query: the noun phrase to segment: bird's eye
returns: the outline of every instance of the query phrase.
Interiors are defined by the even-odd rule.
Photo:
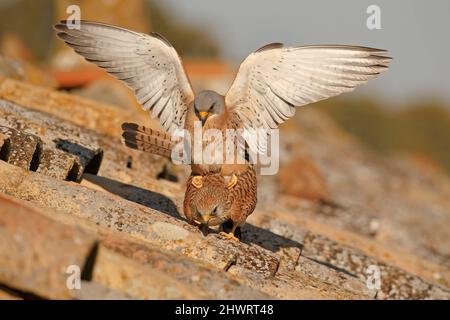
[[[210,106],[209,111],[211,111],[213,109],[216,103],[215,102]]]
[[[215,207],[213,211],[213,215],[216,215],[217,213],[217,207]]]

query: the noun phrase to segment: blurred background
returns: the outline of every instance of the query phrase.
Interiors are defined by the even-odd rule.
[[[372,149],[384,154],[407,154],[429,167],[450,175],[450,86],[448,57],[449,47],[448,34],[450,30],[450,2],[446,1],[369,1],[273,1],[259,0],[215,2],[202,0],[126,0],[71,1],[67,0],[0,0],[0,74],[37,84],[53,87],[105,102],[127,107],[132,104],[138,108],[131,93],[97,68],[85,63],[60,41],[56,40],[51,26],[55,21],[69,17],[66,8],[72,4],[80,5],[82,19],[107,22],[143,32],[157,31],[171,41],[183,58],[195,89],[210,88],[225,93],[241,60],[254,50],[269,42],[282,42],[288,45],[323,44],[354,44],[388,49],[394,60],[389,71],[353,93],[319,103],[314,107],[325,111],[341,127]],[[366,11],[370,4],[377,4],[381,10],[381,29],[369,30],[365,24],[369,15]]]

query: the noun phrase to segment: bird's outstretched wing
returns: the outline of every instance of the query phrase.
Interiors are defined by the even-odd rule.
[[[249,55],[242,63],[231,87],[225,97],[227,107],[232,111],[244,128],[262,128],[266,130],[275,129],[278,125],[294,115],[296,106],[302,106],[347,92],[375,77],[386,69],[391,58],[387,57],[385,50],[363,47],[339,45],[328,45],[293,47],[284,47],[277,42],[263,47]],[[257,152],[265,147],[260,144],[262,139],[258,138]]]
[[[157,117],[162,125],[169,133],[173,133],[175,129],[182,129],[184,125],[185,114],[190,102],[194,99],[194,94],[179,57],[172,45],[159,34],[153,33],[149,35],[106,24],[86,21],[81,21],[81,29],[69,29],[65,20],[55,25],[58,37],[63,40],[79,54],[89,61],[104,69],[109,73],[124,82],[133,89],[140,104],[147,110],[151,110],[152,117]]]

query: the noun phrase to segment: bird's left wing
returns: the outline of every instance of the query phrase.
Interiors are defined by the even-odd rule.
[[[242,63],[231,87],[225,97],[226,104],[244,128],[257,129],[261,128],[266,130],[275,129],[278,125],[294,115],[296,106],[302,106],[347,92],[375,77],[386,69],[391,59],[385,55],[385,50],[354,46],[332,45],[293,47],[284,47],[280,44],[276,43],[265,46],[249,55]],[[265,148],[258,144],[258,151]]]
[[[109,73],[124,82],[133,89],[140,104],[147,110],[152,110],[152,117],[157,117],[164,128],[171,134],[177,129],[183,129],[186,111],[190,102],[194,99],[194,94],[179,57],[172,45],[159,34],[153,33],[149,35],[106,24],[86,21],[81,21],[80,29],[70,29],[65,21],[61,21],[55,28],[60,38],[87,60],[103,68]]]

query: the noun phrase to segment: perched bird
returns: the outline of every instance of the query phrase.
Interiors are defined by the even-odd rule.
[[[247,170],[242,173],[238,173],[234,182],[232,177],[223,176],[221,173],[207,173],[195,181],[200,176],[193,174],[187,180],[186,190],[183,205],[184,216],[192,223],[199,226],[204,230],[208,227],[228,223],[232,226],[230,232],[220,232],[226,237],[232,239],[237,239],[234,234],[236,229],[242,226],[245,222],[248,216],[253,212],[256,205],[257,193],[257,189],[256,172],[252,166],[248,166]],[[169,136],[161,132],[132,123],[124,123],[122,127],[126,145],[132,148],[162,156],[170,159],[172,150],[174,145]]]
[[[193,175],[188,179],[186,192],[184,202],[184,212],[187,219],[204,228],[217,225],[221,225],[227,222],[231,222],[231,230],[228,232],[220,232],[227,238],[236,240],[235,233],[236,229],[244,224],[248,216],[255,210],[257,195],[256,173],[253,167],[249,167],[245,172],[239,175],[238,182],[235,186],[231,188],[227,187],[228,183],[224,177],[219,173],[209,173],[203,176],[201,186],[195,186],[192,183]]]
[[[279,43],[269,44],[250,54],[242,63],[231,87],[224,96],[212,91],[203,91],[195,95],[183,67],[181,60],[172,45],[160,35],[155,33],[148,35],[101,23],[82,21],[80,29],[69,29],[64,20],[54,27],[62,39],[78,53],[124,82],[134,90],[137,99],[144,108],[151,111],[151,116],[158,118],[163,128],[172,136],[177,130],[185,129],[191,134],[190,146],[194,145],[194,128],[196,123],[200,123],[203,129],[218,129],[224,137],[227,129],[265,129],[268,133],[295,114],[295,107],[302,106],[347,92],[375,77],[387,69],[391,58],[387,57],[385,50],[357,46],[335,45],[322,45],[286,47]],[[241,175],[253,170],[246,156],[232,151],[235,156],[233,162],[219,163],[199,163],[194,160],[198,155],[194,149],[191,164],[192,174],[191,185],[201,190],[205,176],[217,173],[228,180],[228,190],[239,187]],[[161,147],[155,148],[161,141],[149,134],[147,129],[134,125],[125,127],[124,136],[129,146],[144,150],[165,152],[171,148]],[[254,139],[245,140],[247,146],[256,152],[265,152],[267,135]],[[218,141],[206,141],[201,144],[205,147]],[[250,202],[256,202],[256,192]],[[192,211],[192,218],[197,214]],[[240,142],[236,140],[234,147]]]

